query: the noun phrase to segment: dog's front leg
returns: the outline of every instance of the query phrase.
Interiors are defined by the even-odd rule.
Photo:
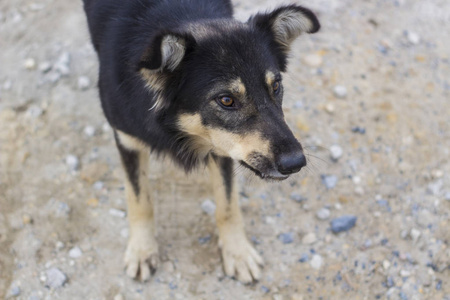
[[[238,190],[233,172],[233,160],[230,158],[212,156],[208,163],[213,183],[216,205],[216,221],[219,232],[219,245],[221,249],[225,273],[229,276],[234,276],[244,283],[248,283],[260,279],[261,274],[260,267],[263,263],[263,260],[247,239],[244,229],[244,225],[242,216],[238,201]]]
[[[152,271],[156,269],[158,262],[158,246],[155,237],[155,231],[153,201],[150,197],[149,192],[147,173],[148,173],[149,149],[136,139],[124,133],[117,131],[115,135],[116,139],[116,143],[120,153],[123,166],[126,173],[125,180],[125,184],[128,212],[128,217],[130,229],[130,235],[125,255],[126,272],[129,277],[136,278],[140,278],[143,282],[149,279]]]

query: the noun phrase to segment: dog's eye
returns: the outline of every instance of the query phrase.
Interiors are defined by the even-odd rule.
[[[272,86],[273,90],[274,93],[277,94],[279,93],[281,85],[279,81],[275,81]]]
[[[223,96],[224,97],[220,97],[219,101],[221,105],[223,105],[225,107],[229,108],[234,106],[234,101],[231,97]]]

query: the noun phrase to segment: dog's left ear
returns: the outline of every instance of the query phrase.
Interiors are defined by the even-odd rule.
[[[258,29],[269,34],[271,37],[278,52],[277,54],[281,70],[285,72],[287,56],[290,46],[295,39],[303,33],[316,33],[320,28],[320,24],[315,14],[310,10],[301,6],[293,5],[281,7],[269,13],[254,15],[248,21],[249,24],[254,26]]]

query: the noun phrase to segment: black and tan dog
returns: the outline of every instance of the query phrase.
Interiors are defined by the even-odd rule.
[[[83,0],[92,40],[100,61],[99,84],[102,107],[109,122],[114,129],[116,140],[126,174],[126,184],[130,237],[125,255],[126,271],[129,276],[147,280],[158,262],[158,247],[155,237],[153,201],[150,196],[147,175],[150,150],[169,155],[187,171],[202,163],[209,165],[217,203],[216,218],[225,273],[244,282],[260,279],[263,260],[246,238],[242,217],[238,203],[238,190],[233,174],[233,161],[236,161],[264,179],[281,180],[298,171],[307,164],[301,146],[285,123],[282,108],[283,87],[281,73],[286,70],[287,58],[290,45],[300,34],[317,32],[320,26],[316,16],[308,9],[294,5],[281,7],[269,13],[257,14],[244,23],[232,19],[232,3],[228,0]]]

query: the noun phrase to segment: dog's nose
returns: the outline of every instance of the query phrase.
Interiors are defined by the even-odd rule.
[[[304,154],[301,152],[296,152],[292,153],[284,154],[280,155],[278,162],[278,170],[281,174],[286,175],[292,174],[298,172],[304,167],[305,167],[307,163]]]

